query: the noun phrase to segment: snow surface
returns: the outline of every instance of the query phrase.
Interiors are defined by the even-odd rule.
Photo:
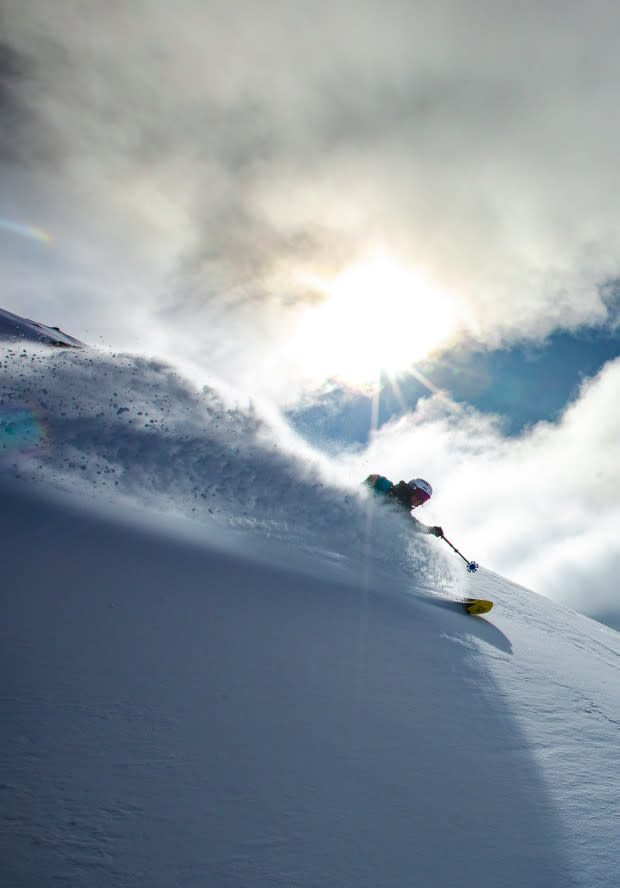
[[[0,308],[0,339],[10,339],[14,341],[23,340],[47,343],[52,345],[70,347],[83,347],[84,343],[66,334],[57,327],[49,327],[41,323],[26,319]]]
[[[620,636],[613,631],[483,569],[472,577],[439,540],[412,535],[406,521],[336,482],[326,461],[311,453],[273,417],[207,387],[198,393],[169,366],[128,356],[5,345],[0,368],[2,678],[0,884],[10,886],[357,886],[527,886],[599,888],[618,885],[620,777],[618,768]],[[448,598],[470,592],[496,601],[488,618],[468,617]]]

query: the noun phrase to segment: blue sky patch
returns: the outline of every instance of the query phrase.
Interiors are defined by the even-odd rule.
[[[540,421],[555,421],[577,394],[582,381],[597,374],[604,364],[620,355],[620,333],[589,329],[578,334],[559,333],[549,337],[544,344],[537,346],[530,344],[490,351],[462,347],[438,353],[417,365],[420,373],[438,388],[446,391],[455,402],[473,405],[478,411],[501,416],[506,436],[513,437]],[[335,385],[311,402],[287,413],[295,429],[316,444],[365,444],[369,438],[373,405],[371,396]],[[396,388],[387,377],[381,383],[378,406],[378,426],[414,410],[419,399],[430,395],[429,389],[414,375],[399,378]]]

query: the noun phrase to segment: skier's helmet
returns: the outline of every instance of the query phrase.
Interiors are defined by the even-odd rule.
[[[422,502],[428,501],[432,495],[432,487],[428,482],[421,478],[417,478],[408,482],[409,486],[417,493],[422,500]]]

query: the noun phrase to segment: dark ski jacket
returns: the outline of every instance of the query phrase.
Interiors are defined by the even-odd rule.
[[[411,514],[411,488],[404,479],[395,484],[384,476],[371,473],[365,480],[363,484],[371,488],[375,496],[379,496],[406,511],[414,526],[414,531],[443,537],[443,532],[440,527],[428,526],[421,522]]]

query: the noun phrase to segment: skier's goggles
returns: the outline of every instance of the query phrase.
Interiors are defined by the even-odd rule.
[[[415,496],[419,504],[423,504],[428,501],[430,497],[428,493],[420,488],[416,487],[411,487],[411,493],[412,497]]]

